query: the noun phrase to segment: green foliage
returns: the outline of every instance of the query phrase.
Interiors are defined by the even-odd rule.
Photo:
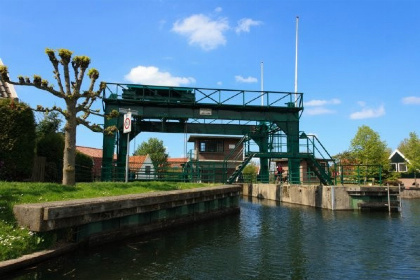
[[[37,135],[38,138],[42,138],[41,137],[51,133],[56,133],[59,131],[62,121],[59,117],[58,113],[56,112],[47,113],[44,114],[44,119],[39,122],[36,127],[36,131]]]
[[[379,134],[367,126],[360,126],[355,136],[351,142],[350,152],[358,164],[369,165],[382,165],[384,170],[388,170],[389,162],[388,158],[390,153],[390,149],[387,146],[385,141],[381,141]]]
[[[88,74],[89,78],[93,79],[91,78],[97,79],[99,76],[99,71],[97,69],[93,68],[91,68],[90,70],[89,68]]]
[[[17,102],[9,99],[0,99],[0,119],[2,123],[0,126],[0,180],[15,181],[22,181],[31,177],[34,156],[35,144],[35,122],[33,112],[26,104]]]
[[[356,156],[349,151],[345,151],[343,152],[338,154],[332,157],[335,159],[336,163],[343,165],[347,165],[356,164],[356,162],[357,160],[353,157]]]
[[[63,159],[64,140],[64,136],[60,133],[54,132],[50,132],[38,138],[37,147],[37,155],[46,158],[45,175],[44,181],[48,182],[61,182],[62,177]]]
[[[62,121],[61,120],[56,112],[52,112],[48,114],[44,114],[44,119],[39,122],[36,127],[37,139],[37,155],[40,157],[46,157],[45,176],[44,180],[47,182],[60,182],[62,178],[63,158],[64,142],[64,138],[63,134],[58,132]]]
[[[398,148],[401,153],[403,153],[406,158],[410,161],[408,165],[409,172],[420,172],[420,140],[418,136],[415,132],[410,132],[409,137],[410,138],[405,138],[400,144]]]
[[[36,251],[44,249],[49,245],[49,239],[44,237],[46,234],[37,234],[27,230],[23,228],[15,228],[13,225],[0,221],[0,261],[16,258],[21,256]]]
[[[258,170],[258,166],[254,162],[250,161],[252,162],[248,163],[246,167],[242,171],[244,182],[255,182],[257,179]]]
[[[76,182],[92,182],[93,180],[93,159],[90,157],[82,153],[77,152],[76,155]]]
[[[167,165],[168,154],[166,153],[166,149],[163,144],[163,141],[156,138],[148,138],[150,139],[146,142],[142,142],[135,152],[134,155],[145,155],[149,154],[150,157],[153,163],[155,170],[158,170],[159,167],[162,167]]]

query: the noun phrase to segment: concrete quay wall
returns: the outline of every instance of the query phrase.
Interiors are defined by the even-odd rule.
[[[289,203],[309,206],[327,209],[342,210],[348,210],[353,209],[351,205],[351,198],[348,194],[346,188],[334,186],[300,185],[287,185],[265,184],[243,184],[243,195],[279,201]]]
[[[372,207],[377,205],[382,206],[387,202],[387,187],[375,186],[360,186],[356,185],[342,186],[299,185],[255,184],[243,184],[243,195],[247,196],[267,199],[294,204],[304,205],[319,208],[337,210],[353,210],[370,205]],[[397,205],[398,187],[390,187],[392,204]]]
[[[231,213],[239,212],[239,198],[242,190],[240,186],[230,185],[229,186],[209,187],[187,190],[156,192],[128,195],[57,202],[15,205],[14,213],[19,225],[37,232],[67,230],[72,233],[74,241],[79,242],[85,241],[91,245],[123,238],[187,223]]]
[[[409,187],[411,188],[406,188],[402,191],[401,196],[401,198],[408,199],[419,199],[420,197],[420,188],[416,187]]]

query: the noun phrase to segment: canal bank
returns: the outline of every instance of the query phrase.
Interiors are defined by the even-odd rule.
[[[69,201],[15,205],[14,214],[19,225],[35,232],[52,232],[56,234],[59,243],[65,243],[61,247],[28,255],[15,260],[0,262],[0,275],[13,272],[79,248],[88,246],[97,245],[147,233],[165,230],[170,228],[214,218],[239,213],[239,204],[242,188],[236,185],[226,185],[228,186],[209,187],[186,190],[168,191],[88,199],[81,199]]]
[[[420,203],[416,200],[403,200],[403,215],[378,212],[366,214],[356,211],[334,211],[267,200],[245,197],[240,200],[240,215],[228,215],[207,221],[152,234],[92,248],[88,250],[79,250],[37,265],[29,270],[20,272],[14,279],[97,279],[103,280],[132,279],[152,280],[157,279],[202,279],[206,280],[267,279],[358,279],[362,280],[381,279],[420,279],[419,252],[420,236],[418,235],[420,208]]]
[[[314,207],[319,208],[335,210],[354,210],[379,209],[395,211],[399,211],[402,191],[399,187],[369,186],[361,186],[357,185],[341,186],[306,185],[272,184],[243,184],[243,195],[247,196],[273,200],[283,202]],[[410,194],[414,199],[420,192],[414,193]]]

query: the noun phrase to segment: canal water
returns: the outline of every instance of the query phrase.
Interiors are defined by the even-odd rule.
[[[396,214],[350,211],[332,211],[300,206],[281,204],[270,201],[258,200],[249,201],[244,199],[240,203],[241,213],[138,238],[79,252],[41,264],[13,278],[16,279],[263,279],[420,279],[420,200],[404,200],[402,215]]]

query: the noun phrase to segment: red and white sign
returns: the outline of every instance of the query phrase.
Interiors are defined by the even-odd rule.
[[[123,132],[123,133],[127,133],[131,132],[131,112],[126,112],[128,113],[124,114]]]

